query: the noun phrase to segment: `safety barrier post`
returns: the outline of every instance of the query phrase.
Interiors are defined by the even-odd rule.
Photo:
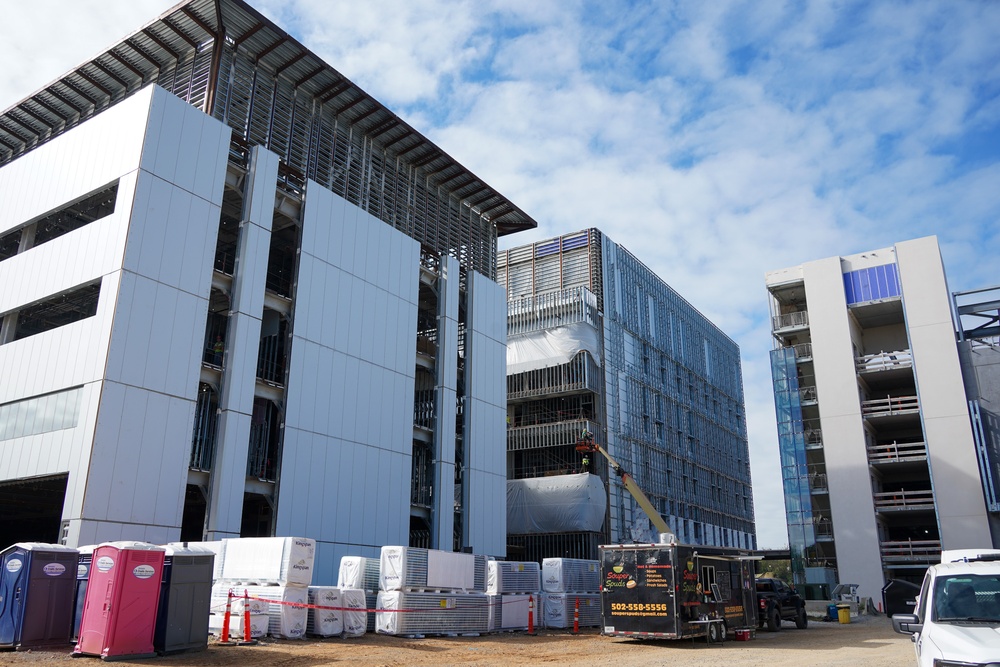
[[[257,640],[252,638],[251,634],[250,601],[247,589],[244,589],[244,626],[243,641],[240,645],[253,645],[257,644]]]
[[[574,613],[573,634],[579,634],[579,599],[577,596],[575,599]]]
[[[533,636],[535,635],[534,620],[534,600],[532,595],[529,595],[528,616],[528,635]]]
[[[230,624],[231,616],[231,603],[233,596],[233,591],[230,589],[227,596],[227,600],[223,622],[222,630],[220,640],[223,643],[228,643],[229,641]]]

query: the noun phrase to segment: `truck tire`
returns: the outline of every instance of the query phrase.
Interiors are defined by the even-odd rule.
[[[766,620],[767,630],[770,632],[775,632],[781,630],[781,621],[780,612],[777,608],[772,606],[767,613]]]
[[[706,634],[706,642],[710,644],[720,642],[720,624],[713,622],[708,624]]]
[[[724,643],[728,638],[728,629],[727,625],[725,621],[724,621],[718,625],[720,625],[720,640]]]
[[[804,607],[800,607],[796,616],[795,622],[797,629],[806,629],[808,624],[808,618]]]

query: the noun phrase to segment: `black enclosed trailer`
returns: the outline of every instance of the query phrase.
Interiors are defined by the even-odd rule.
[[[757,627],[754,559],[751,552],[714,547],[676,544],[628,544],[600,546],[602,585],[602,634],[613,636],[670,639],[705,637],[710,641],[721,641],[737,630],[753,631]]]

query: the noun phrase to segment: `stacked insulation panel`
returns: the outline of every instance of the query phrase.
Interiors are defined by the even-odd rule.
[[[488,575],[486,592],[492,594],[519,593],[538,593],[541,589],[541,569],[538,562],[488,561]]]
[[[533,597],[535,607],[534,624],[542,628],[541,617],[538,612],[539,606],[539,594],[526,594],[506,593],[501,595],[493,594],[487,594],[489,607],[488,630],[492,632],[501,632],[523,630],[528,630],[529,597]]]
[[[312,576],[315,553],[315,540],[309,538],[276,537],[272,538],[242,538],[225,540],[225,554],[220,580],[246,584],[293,586],[308,587],[312,582]]]
[[[489,621],[489,597],[481,593],[444,593],[397,591],[383,591],[378,594],[378,611],[376,615],[376,632],[384,634],[420,637],[426,635],[477,635],[488,631]],[[398,614],[398,610],[416,610]]]
[[[381,549],[379,591],[453,591],[486,593],[487,561],[486,555],[469,554],[400,546],[385,546]]]
[[[540,601],[539,592],[541,588],[541,566],[536,562],[489,561],[488,566],[487,591],[490,599],[489,628],[490,632],[521,630],[527,630],[528,623],[529,595],[535,606],[534,616],[536,625],[541,626]]]
[[[431,635],[480,634],[489,631],[489,600],[485,594],[488,566],[487,556],[399,546],[386,546],[381,549],[379,586],[380,590],[377,600],[376,631],[380,633],[413,636]],[[399,614],[400,609],[416,610]]]
[[[360,589],[346,589],[341,589],[341,598],[342,604],[347,610],[343,611],[343,637],[361,637],[367,632],[368,622],[366,595],[365,591]]]
[[[269,600],[267,613],[269,619],[268,634],[273,637],[293,639],[299,639],[305,636],[308,617],[308,588],[300,586],[245,586],[250,596]]]
[[[331,607],[335,609],[325,609],[309,608],[306,633],[311,636],[328,637],[342,635],[344,631],[343,612],[342,596],[340,587],[320,586],[309,586],[308,591],[309,604],[324,607]]]
[[[545,558],[542,563],[542,590],[546,592],[555,593],[576,592],[599,593],[601,584],[600,561],[592,560],[565,558]]]
[[[547,593],[542,594],[543,602],[541,606],[543,623],[545,628],[571,628],[574,624],[574,613],[577,601],[579,601],[579,627],[598,627],[601,623],[601,602],[599,593]]]
[[[376,609],[379,586],[380,559],[357,556],[344,556],[341,560],[338,576],[338,587],[343,588],[351,588],[365,591],[367,609]],[[368,612],[367,632],[375,632],[375,612]]]

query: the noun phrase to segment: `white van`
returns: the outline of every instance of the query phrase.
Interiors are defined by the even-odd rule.
[[[970,667],[1000,664],[1000,550],[962,550],[942,552],[942,563],[928,568],[917,601],[915,614],[896,614],[891,618],[895,632],[910,634],[915,646],[918,667]]]

